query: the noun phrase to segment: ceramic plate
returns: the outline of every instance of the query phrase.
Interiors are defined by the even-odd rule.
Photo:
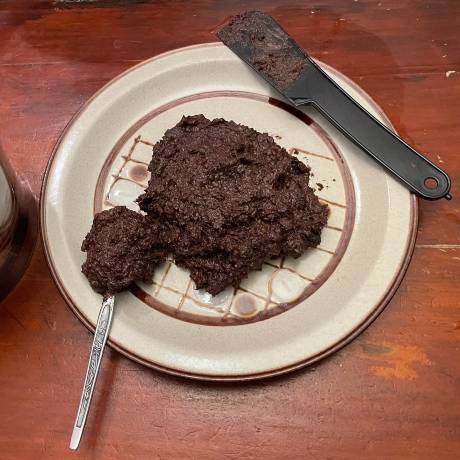
[[[139,284],[118,296],[109,344],[136,361],[167,372],[201,379],[234,380],[253,379],[282,373],[316,361],[341,347],[366,327],[382,309],[396,289],[410,258],[416,227],[416,198],[354,146],[311,108],[295,109],[225,47],[215,43],[184,48],[155,57],[129,70],[108,84],[92,98],[74,118],[61,137],[48,165],[41,202],[43,240],[48,261],[57,284],[72,309],[87,326],[94,328],[102,298],[93,292],[80,270],[85,255],[80,251],[81,242],[90,227],[94,213],[121,204],[137,210],[134,201],[147,184],[152,145],[183,116],[202,113],[209,118],[223,117],[268,133],[282,146],[310,167],[313,175],[311,182],[321,200],[329,204],[330,216],[319,247],[308,251],[299,259],[268,260],[262,270],[251,274],[238,289],[228,289],[215,297],[196,290],[187,273],[169,261],[157,269],[152,285]],[[320,63],[328,74],[367,109],[389,126],[389,121],[374,102],[359,88],[334,69]]]

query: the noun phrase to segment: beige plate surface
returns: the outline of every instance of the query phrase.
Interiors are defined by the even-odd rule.
[[[410,193],[355,147],[310,107],[300,111],[292,108],[273,90],[221,44],[206,44],[176,50],[153,58],[125,72],[100,90],[74,118],[59,140],[48,166],[42,193],[42,233],[46,255],[56,282],[69,305],[88,327],[94,327],[102,298],[93,292],[79,270],[85,256],[80,250],[81,241],[90,227],[94,212],[122,203],[137,210],[134,200],[147,184],[151,146],[184,115],[202,113],[209,118],[223,117],[271,134],[279,144],[310,166],[313,174],[311,184],[330,209],[328,225],[323,232],[321,245],[298,259],[268,260],[262,271],[251,274],[238,290],[228,289],[215,298],[195,290],[187,273],[168,262],[158,268],[152,285],[137,284],[131,291],[117,295],[115,313],[109,343],[132,359],[166,372],[195,378],[221,380],[246,380],[279,374],[313,362],[337,350],[364,329],[381,311],[399,284],[410,258],[416,232],[416,200]],[[379,108],[362,90],[334,69],[321,64],[326,71],[361,104],[385,123],[392,126]]]

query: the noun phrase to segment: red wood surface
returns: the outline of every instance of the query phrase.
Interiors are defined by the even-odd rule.
[[[454,200],[420,204],[420,225],[414,257],[401,287],[382,315],[357,339],[330,358],[310,368],[282,377],[257,383],[220,385],[194,382],[166,376],[132,362],[111,350],[107,350],[83,441],[77,453],[67,448],[87,362],[91,335],[70,311],[52,281],[40,243],[20,285],[0,306],[0,459],[74,458],[85,459],[369,459],[457,459],[460,455],[460,159],[460,3],[456,0],[385,0],[245,1],[179,0],[144,2],[32,2],[0,1],[0,141],[13,165],[31,185],[38,199],[42,176],[54,142],[73,114],[95,91],[120,72],[149,57],[177,47],[214,40],[210,30],[226,16],[246,9],[261,9],[272,14],[314,56],[339,69],[363,87],[383,107],[403,137],[452,174]]]

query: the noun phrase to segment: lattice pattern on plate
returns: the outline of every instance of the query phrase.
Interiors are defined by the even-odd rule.
[[[229,288],[213,298],[208,293],[196,290],[187,272],[169,261],[158,267],[151,285],[141,284],[133,290],[134,294],[144,291],[139,297],[148,304],[166,313],[182,319],[209,324],[229,324],[264,319],[285,310],[315,290],[320,285],[326,271],[332,271],[331,266],[341,244],[342,235],[346,220],[347,208],[345,186],[338,163],[333,156],[318,154],[294,146],[288,151],[311,167],[313,174],[311,182],[321,200],[329,205],[330,215],[327,227],[323,231],[321,246],[309,250],[301,257],[297,259],[290,258],[267,261],[263,266],[262,270],[253,272],[243,281],[238,289]],[[138,134],[128,142],[115,162],[112,169],[113,173],[108,179],[103,206],[104,210],[117,205],[124,205],[134,210],[139,210],[135,200],[147,185],[150,174],[147,169],[152,153],[153,142]]]

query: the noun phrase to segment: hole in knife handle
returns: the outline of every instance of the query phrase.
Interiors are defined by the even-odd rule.
[[[422,184],[420,184],[420,193],[423,198],[431,199],[446,198],[447,200],[451,200],[453,196],[449,193],[450,185],[450,181],[448,176],[433,174],[424,176]]]
[[[424,184],[426,188],[430,190],[434,190],[439,186],[439,182],[436,178],[432,177],[428,177],[424,180]]]

